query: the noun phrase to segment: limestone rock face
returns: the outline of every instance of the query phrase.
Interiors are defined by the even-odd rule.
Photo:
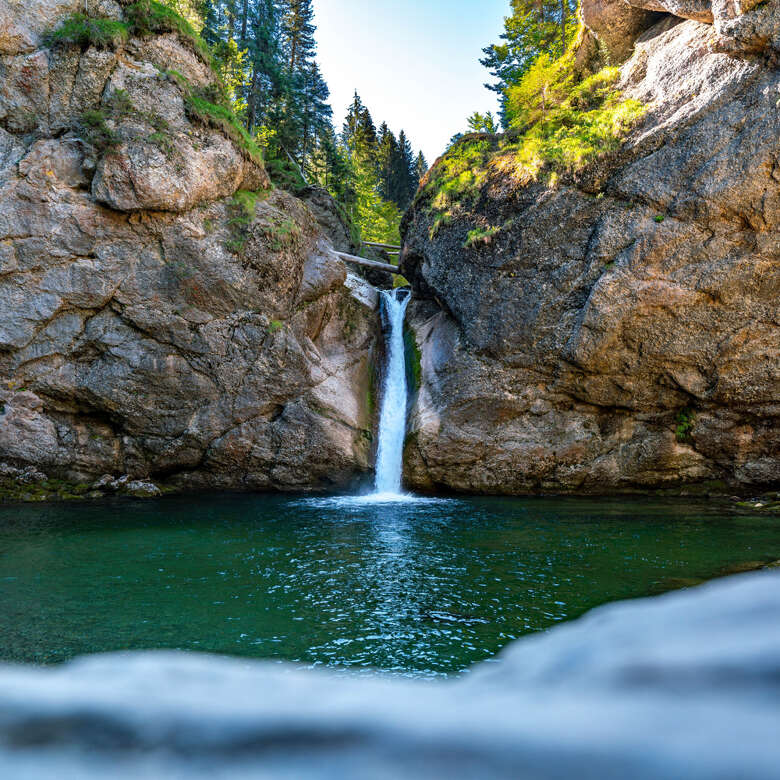
[[[411,486],[503,493],[544,490],[593,492],[710,484],[718,490],[756,487],[780,480],[780,72],[760,58],[720,54],[711,47],[713,26],[667,17],[637,39],[634,56],[621,68],[624,93],[649,105],[646,118],[615,156],[552,188],[539,184],[513,187],[506,177],[490,177],[473,207],[465,207],[430,239],[433,215],[420,205],[406,215],[403,271],[424,301],[411,305],[410,317],[421,354],[421,382],[414,403],[406,449],[406,478]],[[488,225],[503,226],[488,245],[464,248],[469,230]]]
[[[720,51],[741,54],[777,54],[780,50],[780,0],[669,0],[583,0],[580,7],[580,17],[587,31],[596,38],[600,49],[605,50],[613,63],[622,62],[632,53],[635,40],[640,33],[657,22],[662,14],[714,25],[715,36],[708,41],[709,47]],[[585,54],[585,47],[580,47],[580,57]]]
[[[372,423],[367,402],[376,329],[376,297],[337,260],[308,206],[289,194],[268,190],[268,175],[223,133],[188,117],[183,86],[159,69],[174,67],[195,87],[208,85],[214,77],[190,49],[172,35],[130,40],[121,51],[39,46],[41,35],[57,23],[57,15],[84,9],[80,2],[3,3],[0,12],[0,160],[0,461],[17,468],[33,465],[51,476],[87,482],[105,474],[197,487],[305,489],[348,484],[370,468]],[[120,6],[104,2],[89,10],[121,14]]]
[[[629,4],[626,0],[582,0],[580,7],[580,17],[586,28],[594,34],[613,60],[619,62],[628,58],[632,52],[635,39],[643,30],[650,26],[655,15],[647,11],[648,6],[639,6],[633,2]]]
[[[711,24],[713,21],[712,0],[628,0],[629,4],[635,8],[669,13],[675,16]]]

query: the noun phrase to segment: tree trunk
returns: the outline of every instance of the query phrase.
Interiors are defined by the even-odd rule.
[[[565,53],[566,49],[566,25],[568,5],[568,0],[560,0],[561,18],[560,26],[561,28],[562,53]]]
[[[249,0],[243,0],[242,20],[241,31],[241,48],[246,50],[247,42],[247,34],[248,14],[248,10]]]
[[[257,85],[258,75],[257,68],[256,65],[253,69],[250,91],[247,117],[248,115],[248,131],[251,135],[253,132],[256,124],[257,110]]]

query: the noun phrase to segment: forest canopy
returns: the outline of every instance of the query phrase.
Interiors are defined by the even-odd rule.
[[[293,191],[312,185],[324,187],[331,193],[360,232],[362,240],[398,244],[400,217],[411,201],[428,166],[422,153],[415,154],[410,140],[402,129],[397,135],[384,121],[377,127],[368,109],[356,92],[341,129],[337,131],[329,102],[330,91],[317,63],[313,0],[162,0],[191,23],[209,47],[233,112],[256,144],[262,149],[265,164],[275,185]]]

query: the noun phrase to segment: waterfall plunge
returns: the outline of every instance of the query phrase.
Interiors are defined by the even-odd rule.
[[[406,309],[411,296],[406,288],[381,292],[383,325],[387,335],[387,357],[380,413],[375,484],[376,495],[401,495],[402,463],[406,424],[407,398],[408,394],[405,364],[403,326]]]

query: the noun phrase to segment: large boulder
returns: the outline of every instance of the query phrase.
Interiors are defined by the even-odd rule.
[[[595,35],[601,47],[612,62],[619,63],[627,59],[633,51],[634,42],[639,34],[653,23],[656,16],[643,7],[635,7],[634,2],[630,5],[624,0],[582,0],[580,7],[580,18],[586,29]]]
[[[780,754],[777,731],[780,704],[780,574],[761,572],[661,597],[605,606],[574,622],[516,642],[492,661],[459,680],[441,683],[298,670],[270,663],[179,653],[124,653],[85,658],[54,668],[0,666],[0,773],[8,777],[119,778],[163,777],[404,779],[561,778],[664,780],[675,777],[703,780],[733,777],[775,780]]]
[[[420,382],[413,406],[406,448],[406,476],[410,486],[503,493],[543,490],[595,492],[699,485],[701,490],[753,489],[780,481],[780,331],[776,313],[780,284],[780,179],[776,163],[780,152],[780,72],[756,58],[728,56],[711,50],[712,26],[667,17],[639,37],[634,55],[621,69],[623,94],[648,105],[647,115],[618,152],[554,186],[513,181],[510,174],[490,167],[476,203],[461,205],[447,223],[433,227],[436,216],[421,199],[406,218],[404,272],[425,302],[411,305],[410,317],[421,356]],[[469,232],[495,226],[489,242],[469,244]]]

